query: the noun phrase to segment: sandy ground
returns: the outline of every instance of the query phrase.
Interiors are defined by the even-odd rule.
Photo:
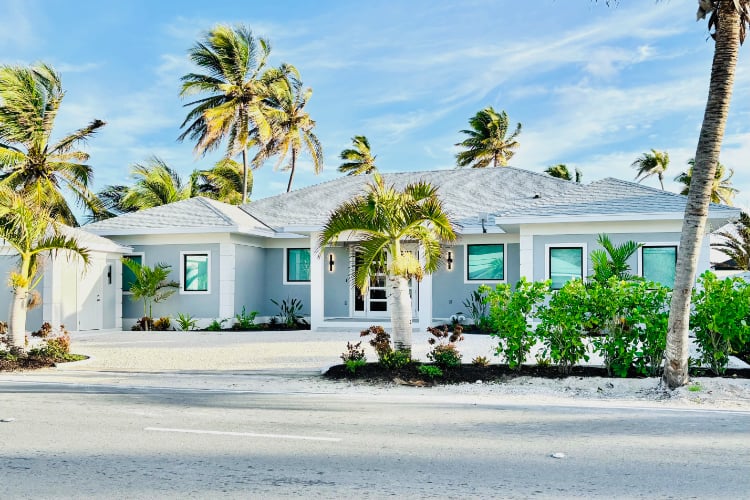
[[[63,383],[95,383],[200,388],[219,390],[318,392],[362,395],[387,393],[395,397],[416,397],[420,394],[449,398],[462,398],[516,400],[526,403],[588,405],[602,403],[612,404],[693,407],[697,409],[750,410],[750,380],[725,378],[695,378],[689,386],[671,392],[665,391],[657,379],[568,378],[557,380],[522,377],[499,383],[477,383],[425,388],[397,386],[376,386],[364,383],[336,382],[320,378],[321,370],[339,362],[348,341],[359,342],[358,334],[350,332],[128,332],[73,334],[72,351],[91,356],[88,360],[60,365],[56,368],[20,374],[1,374],[4,380],[30,380]],[[496,340],[486,335],[468,335],[458,346],[466,363],[479,354],[494,362],[498,360],[493,354]],[[426,360],[428,334],[414,332],[413,353],[416,358]],[[364,341],[369,361],[378,359],[368,344]],[[748,366],[738,360],[733,360],[731,367]],[[600,364],[600,360],[593,356],[589,363]]]

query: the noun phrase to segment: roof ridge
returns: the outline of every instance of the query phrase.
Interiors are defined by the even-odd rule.
[[[200,195],[188,199],[196,199],[202,203],[205,206],[211,210],[224,220],[231,225],[238,226],[238,221],[235,221],[221,210],[217,207],[212,204],[215,202],[224,205],[225,203],[215,200]],[[229,206],[233,206],[234,205],[225,204]],[[244,210],[240,212],[245,213]]]

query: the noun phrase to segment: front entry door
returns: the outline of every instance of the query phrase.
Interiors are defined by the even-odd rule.
[[[389,318],[388,303],[387,278],[384,270],[374,273],[370,279],[370,283],[367,291],[364,295],[361,290],[355,286],[352,286],[352,291],[353,317],[380,318]],[[412,278],[409,282],[412,301],[412,311],[415,318],[418,314],[418,281]],[[352,256],[355,274],[361,264],[361,259],[353,249]],[[404,245],[405,251],[416,252],[416,247],[411,247]]]

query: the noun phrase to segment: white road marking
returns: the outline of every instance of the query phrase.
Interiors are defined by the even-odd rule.
[[[232,436],[265,438],[278,439],[304,440],[313,441],[340,442],[342,438],[319,437],[277,434],[267,434],[243,432],[219,431],[211,430],[189,429],[166,428],[152,427],[147,427],[143,429],[149,431],[182,433]]]

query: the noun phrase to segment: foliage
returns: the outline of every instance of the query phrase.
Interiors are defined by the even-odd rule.
[[[153,330],[154,322],[153,318],[145,316],[137,320],[135,325],[133,325],[132,330],[137,331],[148,331]]]
[[[460,367],[462,357],[457,348],[456,343],[465,339],[462,334],[463,330],[460,324],[455,324],[451,333],[445,325],[441,328],[435,327],[428,327],[427,331],[433,336],[428,339],[428,343],[434,347],[427,353],[427,357],[431,360],[438,366],[445,369]]]
[[[211,323],[206,327],[206,330],[211,331],[221,331],[223,328],[224,323],[228,321],[228,319],[213,319]]]
[[[344,149],[340,154],[340,159],[345,161],[338,168],[339,172],[349,175],[360,175],[369,174],[377,171],[375,160],[376,156],[372,154],[368,139],[362,135],[352,137],[352,148]]]
[[[463,302],[464,307],[466,307],[470,315],[475,326],[481,330],[485,330],[489,325],[488,319],[489,311],[489,306],[487,300],[487,295],[490,290],[489,286],[483,285],[473,292]]]
[[[651,153],[644,153],[631,164],[631,167],[637,169],[637,173],[635,179],[639,182],[653,175],[657,176],[663,191],[664,189],[664,174],[669,165],[669,157],[668,153],[651,149]]]
[[[473,168],[483,168],[492,164],[493,167],[506,166],[519,146],[517,138],[521,131],[521,123],[517,124],[515,129],[510,135],[506,137],[509,127],[509,120],[505,111],[498,113],[490,106],[479,111],[469,121],[471,129],[460,131],[469,137],[455,145],[465,149],[456,154],[457,167],[471,166]]]
[[[582,297],[586,297],[586,285],[580,280],[573,280],[567,282],[561,289],[553,292],[548,305],[539,308],[537,316],[541,321],[536,330],[536,334],[544,345],[543,356],[550,359],[558,368],[561,373],[568,374],[573,366],[581,360],[588,361],[587,347],[583,340],[584,332],[584,324],[587,318],[588,308]]]
[[[190,331],[196,329],[197,325],[197,320],[191,315],[187,313],[178,313],[177,317],[175,320],[179,329],[183,331]]]
[[[544,171],[549,175],[553,177],[558,178],[565,180],[571,181],[575,180],[576,183],[581,183],[582,179],[582,173],[580,169],[576,167],[574,171],[575,173],[575,179],[568,168],[565,164],[557,164],[548,167]]]
[[[364,367],[367,363],[367,359],[350,359],[344,361],[345,366],[350,373],[355,374],[360,368]]]
[[[379,358],[379,362],[385,369],[392,370],[397,370],[407,365],[412,362],[410,353],[405,351],[392,351],[392,352],[385,354]]]
[[[592,278],[595,282],[605,283],[613,277],[623,280],[631,280],[636,278],[630,273],[631,269],[627,261],[643,245],[632,240],[626,241],[619,245],[614,245],[606,234],[599,234],[597,238],[598,244],[604,248],[594,250],[590,253],[594,271]]]
[[[234,329],[245,330],[249,330],[257,328],[254,322],[256,317],[259,313],[258,311],[252,311],[247,313],[244,305],[241,312],[235,315],[235,322],[233,326]]]
[[[722,203],[731,206],[734,197],[738,190],[732,186],[731,179],[734,174],[734,169],[728,169],[728,175],[724,177],[727,171],[727,168],[722,164],[718,162],[713,179],[711,182],[710,193],[710,201],[713,203]],[[683,185],[680,194],[685,195],[689,195],[693,174],[693,169],[696,161],[692,159],[687,162],[690,166],[687,171],[679,174],[674,180]]]
[[[486,367],[490,365],[490,361],[487,357],[483,356],[476,356],[476,357],[472,359],[471,363],[473,366],[482,367]]]
[[[492,328],[492,336],[499,338],[499,343],[495,354],[505,360],[511,369],[520,369],[531,349],[536,343],[536,337],[530,325],[534,310],[544,299],[549,290],[550,282],[528,282],[523,276],[513,291],[509,284],[498,284],[494,291],[488,292],[487,299],[490,311],[489,321]]]
[[[31,337],[38,337],[45,338],[49,337],[53,330],[52,326],[49,322],[45,322],[41,325],[40,329],[31,333]],[[63,329],[62,326],[61,324],[61,329]]]
[[[167,331],[171,329],[171,317],[161,317],[154,321],[153,326],[153,330],[158,331]]]
[[[61,335],[53,337],[49,337],[44,341],[43,345],[37,348],[29,350],[28,355],[49,358],[58,361],[67,361],[70,354],[70,342],[71,340],[68,332],[63,330]]]
[[[711,243],[712,248],[717,248],[721,251],[728,257],[733,260],[738,269],[750,270],[750,215],[746,212],[742,212],[738,220],[732,224],[732,230],[724,230],[718,231],[714,234],[724,239],[717,243]]]
[[[238,205],[242,203],[243,196],[242,192],[244,180],[244,174],[242,165],[230,158],[221,158],[211,169],[200,172],[198,180],[198,188],[199,194],[229,204]],[[249,196],[253,188],[253,178],[252,171],[248,170],[247,184],[245,198]]]
[[[431,365],[420,365],[417,369],[419,373],[425,376],[430,379],[439,378],[443,376],[444,374],[442,370],[439,366]]]
[[[168,280],[171,268],[169,264],[158,263],[153,267],[142,264],[127,258],[123,258],[122,263],[134,274],[134,279],[130,286],[131,300],[143,300],[144,308],[144,315],[150,318],[153,316],[152,311],[153,304],[161,302],[165,300],[175,293],[175,289],[180,286],[177,282]]]
[[[698,346],[699,358],[702,363],[708,365],[714,373],[721,374],[725,372],[731,350],[742,352],[750,341],[750,284],[739,278],[728,278],[720,281],[713,273],[707,271],[699,277],[697,289],[693,293],[694,310],[690,321]]]
[[[300,313],[303,307],[302,302],[296,298],[288,298],[283,300],[279,303],[273,299],[270,299],[272,303],[276,305],[279,309],[279,313],[277,315],[282,324],[289,328],[294,327],[299,323],[305,321]]]
[[[401,351],[395,351],[392,347],[390,335],[384,330],[382,326],[374,325],[360,333],[360,337],[372,337],[369,342],[376,352],[378,356],[379,362],[385,369],[398,369],[410,363],[411,357],[409,352]]]
[[[347,345],[347,351],[342,354],[341,358],[350,373],[355,374],[358,369],[366,365],[367,361],[366,358],[365,351],[361,346],[361,341],[355,344],[348,342]]]

